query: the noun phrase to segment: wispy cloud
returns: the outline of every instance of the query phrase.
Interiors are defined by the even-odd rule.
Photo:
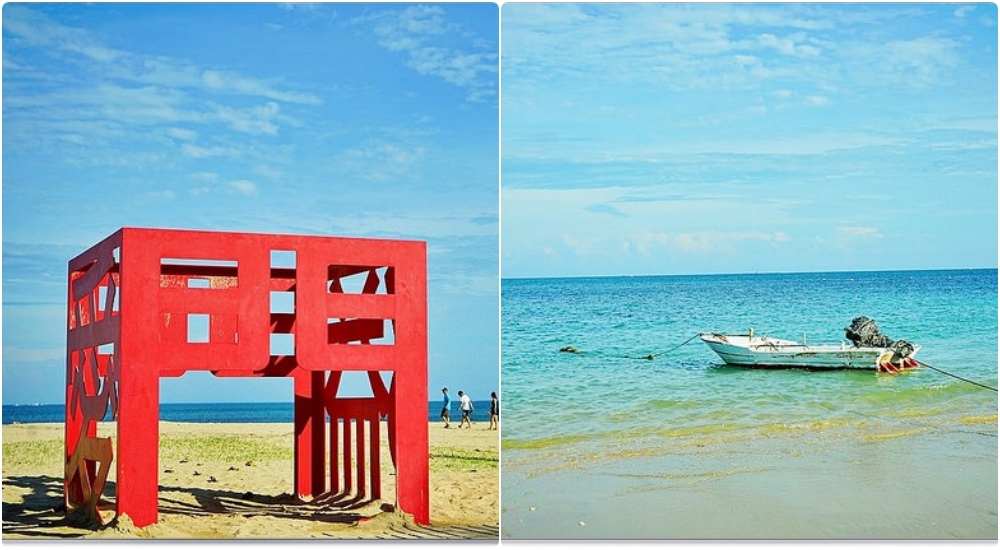
[[[186,156],[197,159],[228,156],[234,157],[239,155],[239,150],[232,148],[221,146],[210,146],[208,147],[196,145],[189,143],[183,143],[180,147],[180,152]]]
[[[280,90],[269,84],[258,79],[247,77],[236,73],[211,70],[206,70],[201,73],[202,81],[207,89],[236,94],[262,97],[282,102],[315,105],[320,104],[321,100],[316,96],[310,93],[294,92]]]
[[[786,55],[808,57],[819,56],[822,50],[818,47],[807,43],[807,39],[805,33],[800,32],[793,35],[780,38],[770,33],[766,33],[759,35],[757,39],[760,46]]]
[[[927,85],[939,79],[945,70],[955,67],[957,63],[956,42],[950,38],[923,37],[915,39],[891,41],[884,44],[879,67],[886,71],[887,77],[899,82],[910,82],[919,86]]]
[[[853,239],[882,239],[884,235],[875,227],[843,226],[837,228],[837,233],[842,236]]]
[[[645,256],[652,254],[655,248],[671,249],[687,253],[694,253],[702,255],[730,251],[744,243],[754,242],[767,244],[773,246],[790,241],[790,237],[782,232],[762,232],[754,231],[732,232],[721,232],[712,231],[699,233],[687,232],[674,234],[646,232],[633,236],[630,242],[632,249]]]
[[[958,7],[954,12],[954,17],[958,20],[964,20],[967,14],[971,13],[975,11],[976,7],[972,5],[964,5]]]
[[[242,179],[233,181],[228,184],[230,188],[243,195],[249,196],[253,196],[257,194],[257,188],[256,184],[248,180]]]
[[[676,235],[673,239],[673,243],[681,249],[688,252],[711,253],[717,252],[720,248],[729,249],[742,242],[751,241],[756,241],[773,245],[789,241],[789,237],[781,232],[768,233],[764,232],[744,232],[728,233],[709,232],[705,233],[684,233]]]
[[[425,149],[421,146],[390,141],[380,138],[372,138],[356,146],[343,151],[339,156],[338,164],[345,170],[364,180],[379,182],[383,182],[406,176],[413,178],[421,160],[425,155]]]
[[[192,141],[196,140],[198,135],[195,131],[187,129],[174,127],[176,128],[169,128],[166,133],[171,137],[181,140],[186,141]]]
[[[149,133],[141,134],[141,128],[155,127],[164,135],[187,143],[178,146],[184,155],[201,159],[209,149],[196,143],[199,128],[222,123],[237,133],[253,135],[276,135],[282,125],[296,123],[281,112],[281,104],[316,106],[323,101],[316,95],[282,87],[276,79],[259,78],[232,71],[203,68],[188,60],[168,56],[127,51],[110,46],[96,33],[55,22],[39,11],[23,4],[4,7],[4,124],[14,128],[24,125],[48,127],[46,132],[9,132],[4,144],[19,147],[58,144],[37,142],[57,136],[64,142],[85,144],[102,143],[130,147],[152,139]],[[76,69],[75,74],[65,71],[66,63]],[[26,50],[42,54],[28,58]]]
[[[478,50],[468,51],[455,48],[450,45],[450,34],[467,32],[446,20],[442,6],[418,5],[399,10],[395,9],[382,11],[376,14],[357,18],[354,24],[371,24],[380,45],[390,51],[404,53],[407,57],[406,65],[421,74],[441,78],[449,83],[467,90],[467,100],[477,102],[494,97],[498,74],[497,68],[498,58],[495,51],[488,48],[486,43]]]

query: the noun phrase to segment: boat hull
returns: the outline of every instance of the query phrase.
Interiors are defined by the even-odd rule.
[[[827,345],[813,346],[791,341],[765,337],[752,337],[748,335],[701,334],[701,339],[728,365],[756,368],[848,369],[873,370],[886,370],[885,364],[892,351],[885,348],[857,347],[846,345]],[[917,365],[911,356],[908,363],[898,365],[897,369],[908,368]]]

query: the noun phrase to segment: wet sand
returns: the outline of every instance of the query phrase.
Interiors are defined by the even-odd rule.
[[[382,487],[383,500],[371,502],[316,502],[303,504],[293,496],[292,425],[281,424],[213,424],[161,422],[159,523],[139,530],[125,518],[114,518],[112,505],[106,527],[82,526],[63,512],[63,428],[61,424],[3,425],[3,539],[45,540],[67,538],[178,539],[303,539],[436,538],[497,539],[499,522],[499,432],[486,430],[482,422],[470,430],[444,429],[440,423],[430,423],[430,527],[415,525],[409,516],[391,508],[395,495],[395,481],[383,436]],[[105,496],[113,501],[115,472],[112,467]],[[111,426],[102,424],[98,436],[111,435]]]
[[[997,425],[993,423],[958,431],[887,434],[883,437],[765,438],[672,448],[667,444],[655,452],[588,453],[581,447],[579,460],[566,460],[567,468],[553,462],[544,466],[533,451],[504,451],[502,539],[558,539],[873,540],[996,540],[998,535],[997,510]]]

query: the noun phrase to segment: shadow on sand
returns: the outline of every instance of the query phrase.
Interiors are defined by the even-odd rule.
[[[306,503],[290,494],[268,495],[193,487],[159,485],[159,515],[161,520],[170,516],[203,517],[218,515],[251,517],[264,516],[294,521],[311,522],[320,532],[322,523],[329,524],[331,530],[340,530],[372,520],[383,514],[390,515],[395,511],[393,505],[368,498],[347,494],[326,494]],[[3,502],[3,538],[53,539],[84,538],[118,526],[119,518],[113,515],[115,505],[113,498],[102,499],[99,508],[107,521],[103,526],[83,513],[67,513],[63,500],[63,480],[50,476],[17,476],[3,479],[4,485],[26,489],[22,503],[15,504]],[[368,532],[358,538],[495,539],[499,537],[498,526],[416,526],[411,521],[389,521],[380,532]],[[105,487],[106,494],[115,495],[116,484],[109,481]],[[194,504],[181,498],[186,494],[194,498]]]

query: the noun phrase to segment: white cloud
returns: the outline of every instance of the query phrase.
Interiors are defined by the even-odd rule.
[[[144,126],[164,126],[163,133],[181,141],[193,142],[198,133],[198,126],[222,122],[238,132],[254,135],[276,135],[281,125],[296,123],[281,113],[280,104],[318,105],[322,100],[316,95],[282,87],[279,78],[261,78],[227,70],[204,69],[186,60],[162,55],[124,51],[107,45],[108,39],[90,31],[57,23],[47,15],[23,5],[4,6],[4,123],[12,128],[22,124],[35,128],[50,126],[47,132],[10,132],[6,145],[39,147],[39,140],[52,140],[56,136],[73,136],[74,141],[116,143],[132,147],[143,138],[140,128]],[[263,100],[261,104],[249,107],[231,101],[231,95]],[[189,149],[181,152],[189,156],[204,156],[205,150]],[[68,74],[64,68],[68,64],[75,66],[76,73]],[[43,92],[28,94],[20,91],[29,87]]]
[[[87,31],[59,24],[22,5],[4,6],[3,29],[5,33],[9,33],[15,42],[24,45],[39,46],[61,51],[75,53],[102,63],[111,63],[120,58],[123,53],[102,44]]]
[[[425,157],[426,152],[423,147],[394,143],[379,139],[370,139],[358,146],[347,150],[340,154],[338,162],[342,167],[356,174],[360,177],[372,181],[385,181],[405,175],[412,175],[418,169],[420,161]]]
[[[257,165],[252,168],[253,173],[267,178],[273,180],[278,180],[282,178],[285,172],[267,165]]]
[[[877,227],[871,227],[847,226],[837,227],[837,233],[842,236],[850,238],[861,239],[882,239],[883,236]]]
[[[964,5],[957,8],[954,12],[954,17],[959,20],[964,20],[966,15],[967,14],[975,11],[976,7],[971,5]]]
[[[578,256],[585,257],[592,255],[595,249],[595,243],[589,240],[579,239],[569,235],[563,235],[562,239],[565,246]]]
[[[202,82],[207,89],[216,91],[263,97],[274,100],[290,103],[296,103],[316,105],[323,102],[317,96],[308,93],[290,92],[278,90],[264,82],[260,80],[243,76],[236,73],[211,70],[204,70],[201,76]]]
[[[683,250],[705,253],[715,252],[719,247],[730,247],[741,242],[750,241],[759,241],[773,245],[790,241],[789,237],[782,232],[739,232],[727,233],[708,232],[704,233],[683,233],[674,237],[673,243]]]
[[[204,147],[188,143],[181,144],[181,153],[189,157],[199,159],[204,158],[228,156],[236,156],[237,151],[230,148],[220,146]]]
[[[816,56],[820,55],[820,50],[814,46],[800,43],[806,39],[804,33],[798,33],[790,37],[781,38],[769,33],[764,33],[758,37],[759,44],[765,48],[772,49],[782,54],[796,56]]]
[[[216,105],[215,116],[221,121],[238,131],[254,135],[264,134],[273,135],[277,134],[279,128],[272,121],[278,110],[276,103],[270,102],[266,105],[246,110],[240,110],[221,105]]]
[[[210,182],[216,182],[218,179],[218,174],[214,172],[197,172],[190,175],[189,178],[195,181]]]
[[[442,6],[410,6],[403,10],[391,10],[355,20],[355,24],[374,22],[373,31],[378,38],[378,43],[389,51],[406,53],[407,57],[406,64],[420,74],[438,77],[454,85],[468,90],[467,101],[480,101],[496,95],[498,66],[498,57],[495,51],[484,46],[478,51],[460,51],[451,47],[447,37],[454,32],[464,32],[447,21]]]
[[[663,233],[644,232],[632,237],[631,246],[636,252],[643,256],[651,256],[655,247],[664,247],[670,244],[672,240],[670,235]]]
[[[925,87],[938,81],[949,70],[958,64],[957,43],[949,38],[928,36],[907,40],[896,40],[872,46],[868,55],[879,79],[884,82],[918,88]]]
[[[182,128],[175,127],[167,129],[167,134],[172,137],[182,140],[187,141],[194,141],[197,137],[198,133],[195,131]]]
[[[257,194],[257,185],[248,180],[242,179],[240,180],[234,180],[228,184],[230,188],[243,195],[252,196]]]

